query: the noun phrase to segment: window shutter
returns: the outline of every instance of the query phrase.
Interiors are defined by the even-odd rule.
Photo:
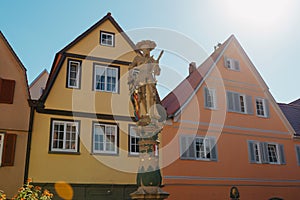
[[[279,145],[279,150],[280,160],[280,164],[286,164],[285,156],[284,151],[284,145],[280,144]]]
[[[256,163],[254,151],[254,145],[253,141],[248,141],[248,147],[249,161],[251,163]]]
[[[227,110],[230,111],[234,111],[234,99],[233,94],[235,94],[229,91],[227,91]]]
[[[211,149],[210,148],[211,159],[212,161],[216,161],[218,160],[217,155],[217,149],[216,142],[215,138],[209,138],[210,145]]]
[[[182,159],[187,158],[188,149],[186,143],[187,145],[187,137],[183,136],[181,136],[180,139],[180,155]]]
[[[187,143],[188,141],[187,145],[189,145],[188,150],[188,159],[195,159],[195,150],[194,137],[189,136],[187,139]]]
[[[226,68],[230,68],[230,61],[225,55],[224,60],[225,66]]]
[[[240,99],[238,98],[240,98],[240,94],[239,93],[235,93],[233,94],[234,102],[234,111],[239,112],[241,111]]]
[[[14,162],[15,152],[16,141],[17,135],[15,134],[5,134],[4,141],[3,149],[2,162],[2,166],[13,166]]]
[[[193,137],[189,136],[181,136],[180,139],[180,148],[181,158],[184,159],[195,159],[195,149],[193,139]]]
[[[240,65],[238,60],[233,60],[234,65],[234,69],[238,71],[240,70]]]
[[[268,117],[270,116],[269,101],[267,99],[264,99],[265,112],[265,116]]]
[[[205,107],[207,107],[207,108],[211,106],[208,104],[208,97],[209,93],[208,88],[205,87],[204,89],[205,101]]]
[[[247,113],[249,114],[253,114],[254,112],[252,100],[252,97],[247,95],[246,96],[246,101]]]
[[[0,103],[4,103],[11,104],[13,103],[14,94],[15,86],[15,80],[13,80],[1,79],[0,90]]]
[[[267,146],[268,144],[266,142],[262,142],[261,144],[260,142],[260,147],[261,153],[262,163],[269,163],[268,149]]]
[[[296,154],[297,158],[298,166],[300,166],[300,146],[296,146]]]

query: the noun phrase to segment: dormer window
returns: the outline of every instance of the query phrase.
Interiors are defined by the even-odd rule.
[[[225,67],[232,70],[239,71],[240,71],[240,64],[238,60],[231,58],[225,58]]]
[[[104,32],[101,31],[100,34],[100,44],[104,46],[109,46],[113,47],[114,45],[114,33]]]

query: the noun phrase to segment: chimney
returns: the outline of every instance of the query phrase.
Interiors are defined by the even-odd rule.
[[[195,62],[191,62],[189,65],[189,74],[190,74],[196,70],[197,69],[196,64]]]

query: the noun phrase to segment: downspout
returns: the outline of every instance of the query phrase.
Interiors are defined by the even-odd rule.
[[[28,101],[30,108],[30,116],[29,125],[28,134],[27,143],[26,158],[25,163],[24,180],[24,184],[26,184],[28,179],[29,165],[30,159],[31,143],[32,137],[32,133],[34,117],[34,112],[37,105],[37,101],[35,100],[28,100]]]

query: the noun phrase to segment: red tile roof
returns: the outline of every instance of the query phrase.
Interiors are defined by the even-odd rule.
[[[234,37],[232,34],[218,49],[217,49],[194,71],[190,74],[171,92],[162,100],[162,104],[165,108],[167,112],[168,117],[172,117],[182,110],[185,106],[195,94],[196,93],[206,77],[219,59],[230,42]]]

